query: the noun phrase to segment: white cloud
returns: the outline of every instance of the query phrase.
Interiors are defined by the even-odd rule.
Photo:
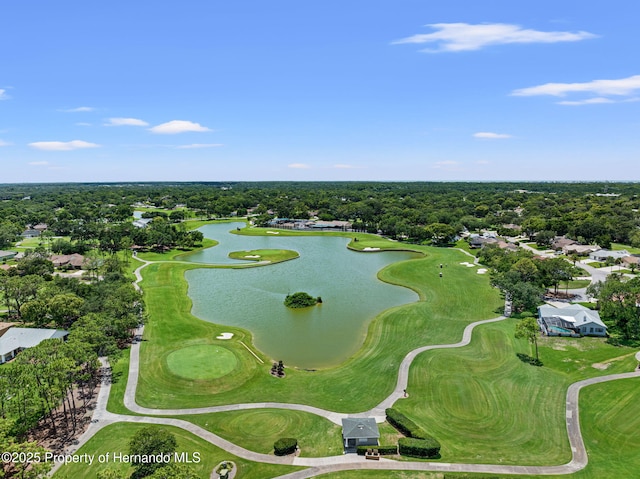
[[[148,123],[142,120],[134,118],[109,118],[107,123],[103,124],[106,126],[148,126]]]
[[[60,110],[58,111],[74,113],[77,112],[91,112],[95,110],[93,107],[82,106],[77,108],[65,109]]]
[[[301,163],[294,163],[288,165],[289,168],[298,169],[310,169],[311,167],[310,165]]]
[[[582,105],[599,104],[618,103],[622,103],[635,102],[640,101],[640,97],[635,97],[622,100],[613,100],[609,98],[600,97],[596,97],[583,100],[573,101],[568,101],[568,100],[556,102],[557,104],[562,105],[577,106]]]
[[[416,44],[435,43],[437,48],[422,50],[429,52],[453,52],[478,50],[486,46],[504,44],[543,43],[572,42],[596,37],[596,35],[584,31],[576,32],[547,32],[523,28],[517,25],[497,23],[491,24],[443,23],[425,25],[437,31],[427,34],[418,34],[392,42],[394,44],[400,44],[411,43]]]
[[[54,141],[44,142],[37,142],[29,143],[29,146],[36,149],[47,151],[67,151],[79,149],[94,148],[100,147],[100,145],[80,140],[75,140],[67,142]]]
[[[356,166],[347,164],[336,164],[332,166],[334,167],[332,168],[341,169],[360,169],[364,167],[360,166]]]
[[[11,145],[11,143],[5,141],[0,139],[0,147],[7,146]]]
[[[511,94],[514,96],[534,96],[547,95],[561,97],[565,96],[569,93],[588,93],[603,96],[626,96],[631,95],[640,90],[640,74],[626,78],[611,80],[595,80],[590,82],[576,83],[549,83],[537,86],[514,90]],[[592,103],[605,103],[604,99],[598,99]]]
[[[34,162],[30,162],[27,164],[34,166],[45,166],[49,164],[49,162],[45,161],[32,161]]]
[[[482,139],[507,139],[512,137],[511,135],[491,132],[478,132],[471,135],[475,138]]]
[[[220,147],[224,145],[220,144],[196,144],[193,144],[176,146],[177,149],[196,149],[207,148]]]
[[[176,134],[186,132],[204,132],[211,131],[210,129],[194,122],[179,120],[174,120],[153,127],[148,129],[153,133],[158,134]]]
[[[10,98],[8,94],[7,96],[6,89],[0,89],[0,100],[6,100]]]

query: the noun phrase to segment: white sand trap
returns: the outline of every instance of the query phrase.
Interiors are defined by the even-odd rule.
[[[378,251],[381,249],[377,247],[366,247],[362,249],[364,250],[362,251]]]
[[[245,255],[244,258],[260,258],[260,255]]]
[[[461,262],[460,264],[465,266],[468,267],[475,267],[475,265],[468,262]]]
[[[477,271],[478,274],[485,274],[487,271],[487,269],[483,268],[479,268]]]
[[[269,231],[265,232],[268,234],[275,234],[275,235],[279,234],[279,232]]]
[[[231,333],[226,332],[222,333],[218,336],[217,335],[216,339],[226,340],[231,339],[234,335],[234,333]]]

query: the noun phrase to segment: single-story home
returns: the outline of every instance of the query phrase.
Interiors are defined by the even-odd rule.
[[[565,237],[556,237],[551,243],[551,248],[555,250],[563,250],[566,246],[573,245],[577,243],[576,241]]]
[[[599,245],[584,245],[575,243],[577,244],[566,245],[562,249],[563,253],[568,255],[572,254],[583,255],[587,255],[601,249]]]
[[[62,268],[66,268],[81,269],[86,262],[86,258],[82,255],[76,253],[69,255],[53,255],[48,258],[53,263],[54,267]]]
[[[140,218],[133,221],[133,226],[139,228],[146,228],[148,225],[153,219],[154,218]]]
[[[64,330],[33,328],[28,328],[10,327],[0,338],[0,365],[15,357],[21,351],[27,348],[33,347],[39,344],[46,339],[53,339],[51,338],[64,339],[69,333]]]
[[[24,238],[29,238],[38,237],[41,235],[41,231],[34,229],[29,228],[22,232],[21,235]]]
[[[17,252],[11,251],[6,251],[0,250],[0,261],[6,261],[12,259],[14,259],[17,254]]]
[[[591,259],[602,262],[607,260],[607,258],[611,258],[615,260],[624,258],[626,256],[630,256],[629,252],[625,250],[619,250],[613,251],[611,250],[601,249],[596,251],[595,251],[589,255]]]
[[[549,336],[606,336],[607,332],[607,327],[601,319],[598,312],[587,308],[578,304],[570,304],[565,307],[557,308],[551,305],[546,304],[538,307],[538,322],[543,333]]]
[[[343,430],[342,434],[345,451],[351,452],[355,452],[357,446],[377,446],[380,435],[376,422],[374,418],[343,418],[342,421]]]

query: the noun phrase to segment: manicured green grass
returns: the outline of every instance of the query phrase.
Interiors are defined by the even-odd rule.
[[[231,258],[246,261],[267,261],[274,263],[291,260],[299,257],[299,253],[291,250],[277,249],[257,249],[259,250],[240,251],[232,252],[227,255]]]
[[[191,458],[196,451],[200,454],[200,463],[191,465],[199,477],[208,478],[216,465],[225,459],[235,462],[238,468],[238,477],[249,479],[262,479],[281,475],[301,469],[294,467],[254,463],[234,456],[179,428],[164,426],[152,426],[169,430],[176,438],[178,446],[176,451],[188,453]],[[75,453],[78,454],[94,454],[96,458],[101,454],[111,453],[112,458],[114,452],[128,454],[128,445],[133,435],[140,429],[149,426],[144,424],[122,423],[117,423],[106,427],[100,431],[86,444]],[[134,471],[130,464],[112,461],[102,464],[96,464],[97,458],[92,465],[82,464],[72,464],[61,467],[53,477],[59,479],[95,478],[98,472],[108,469],[113,469],[127,477]]]
[[[202,245],[189,251],[186,251],[182,249],[175,248],[163,253],[153,252],[142,252],[138,253],[138,257],[147,261],[166,261],[181,260],[180,256],[186,255],[195,251],[215,246],[218,242],[211,239],[205,238],[202,243]]]
[[[341,428],[324,418],[306,412],[275,409],[260,409],[255,410],[237,411],[211,414],[191,415],[178,417],[194,423],[234,443],[252,451],[267,454],[273,454],[273,445],[276,440],[283,437],[292,437],[297,438],[302,457],[321,457],[343,454],[341,434]]]
[[[528,342],[514,339],[515,319],[479,327],[470,346],[453,350],[439,350],[422,354],[416,360],[410,371],[409,398],[398,401],[395,406],[440,441],[442,445],[441,456],[447,462],[548,465],[564,463],[571,458],[566,431],[564,409],[566,390],[569,384],[584,378],[634,370],[633,349],[615,347],[598,338],[543,338],[540,342],[540,355],[545,367],[535,367],[519,360],[515,353],[532,354]]]
[[[562,291],[568,288],[569,289],[575,289],[584,288],[588,286],[591,282],[591,280],[572,280],[568,282],[568,287],[566,281],[559,282],[559,286],[557,290]]]
[[[640,248],[632,247],[633,246],[617,243],[612,243],[611,245],[611,249],[614,250],[627,250],[629,253],[634,254],[640,254]]]
[[[112,371],[112,381],[109,399],[107,406],[107,410],[111,413],[136,415],[124,407],[124,402],[123,400],[127,382],[130,359],[130,349],[124,349],[117,359],[110,359],[110,363]]]
[[[285,379],[273,378],[269,373],[270,361],[263,356],[264,364],[258,363],[238,341],[251,345],[251,335],[243,330],[201,321],[189,314],[191,303],[186,294],[187,284],[183,277],[185,270],[202,266],[181,264],[153,264],[143,270],[143,287],[149,315],[145,335],[146,340],[142,345],[141,371],[137,399],[140,404],[151,407],[197,407],[228,403],[270,401],[303,403],[345,412],[357,412],[371,408],[390,393],[396,381],[398,365],[406,353],[415,348],[427,344],[457,342],[468,322],[496,316],[502,307],[498,292],[490,287],[488,275],[478,275],[475,268],[467,268],[458,264],[469,257],[454,249],[415,246],[413,250],[426,254],[423,258],[395,263],[379,272],[381,280],[411,288],[419,294],[421,301],[384,311],[370,324],[368,334],[360,351],[339,367],[313,372],[289,369]],[[237,372],[215,381],[188,381],[171,373],[165,359],[173,350],[195,344],[217,344],[214,337],[225,330],[237,335],[224,346],[233,350],[241,362]],[[401,244],[370,235],[358,234],[359,241],[350,243],[360,248],[377,247],[388,249],[407,249],[407,245]],[[438,278],[439,264],[446,264],[443,278]],[[353,395],[353,382],[359,383],[359,395]],[[328,233],[332,235],[353,236],[337,233]],[[366,376],[367,382],[359,381]]]
[[[194,345],[174,351],[167,356],[167,362],[169,370],[174,374],[186,379],[201,380],[217,379],[232,372],[238,366],[239,362],[232,351],[222,346],[215,345]]]

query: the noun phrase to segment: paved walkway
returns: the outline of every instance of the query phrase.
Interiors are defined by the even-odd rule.
[[[572,384],[568,389],[566,399],[566,428],[572,452],[572,460],[566,464],[554,466],[517,466],[482,464],[453,464],[441,462],[418,462],[396,461],[383,458],[379,461],[368,461],[362,456],[347,454],[318,458],[290,457],[280,457],[249,451],[189,422],[174,418],[123,415],[110,413],[106,410],[111,384],[111,377],[109,365],[103,360],[103,379],[91,425],[75,445],[65,452],[75,452],[103,427],[116,422],[130,422],[168,425],[182,428],[234,455],[255,462],[304,466],[309,469],[280,476],[281,479],[304,479],[335,471],[368,469],[383,470],[431,471],[532,475],[569,474],[581,470],[587,465],[588,459],[580,429],[578,399],[580,390],[585,386],[620,379],[640,377],[640,371],[604,376],[585,380]],[[339,425],[343,417],[374,416],[378,422],[384,421],[384,410],[403,396],[408,384],[408,375],[411,364],[417,355],[428,350],[463,347],[470,343],[473,331],[479,325],[500,321],[506,318],[501,317],[472,323],[465,328],[461,341],[451,344],[430,345],[416,349],[407,354],[400,365],[396,387],[392,393],[372,410],[350,415],[299,404],[273,403],[251,403],[188,409],[152,409],[136,405],[135,396],[139,374],[140,343],[134,343],[131,347],[130,367],[124,401],[126,407],[135,413],[159,416],[194,414],[248,409],[275,408],[304,411],[324,417]],[[137,282],[141,281],[140,270],[152,262],[137,259],[145,263],[135,271]],[[143,335],[143,325],[135,333]],[[640,362],[640,352],[635,356]]]

